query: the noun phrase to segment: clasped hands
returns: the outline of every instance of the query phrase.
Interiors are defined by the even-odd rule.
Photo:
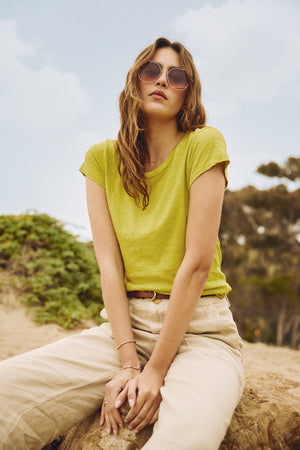
[[[124,420],[128,424],[128,428],[132,429],[136,433],[142,430],[146,425],[153,424],[158,418],[159,405],[162,399],[160,389],[163,384],[163,378],[159,376],[156,371],[145,366],[143,372],[139,373],[133,369],[124,369],[107,384],[105,388],[105,395],[101,411],[100,422],[101,427],[105,422],[108,435],[112,432],[118,434],[119,429],[124,426],[122,419],[118,410],[128,398],[130,409]]]

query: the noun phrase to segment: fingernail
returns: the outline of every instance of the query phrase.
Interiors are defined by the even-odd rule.
[[[121,401],[119,400],[118,399],[115,403],[115,408],[119,408],[121,405]]]
[[[136,434],[140,431],[137,429],[135,429],[134,432]]]
[[[130,425],[127,427],[131,430],[133,427]]]
[[[130,407],[133,407],[134,406],[134,402],[133,399],[129,399],[129,403]]]
[[[109,435],[110,433],[110,431],[107,427],[107,430],[106,430]]]
[[[117,434],[117,432],[114,428],[113,432],[116,436]]]

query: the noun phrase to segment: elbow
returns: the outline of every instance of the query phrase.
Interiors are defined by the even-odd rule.
[[[192,271],[192,275],[193,274],[198,278],[201,280],[205,279],[206,280],[208,278],[210,270],[211,265],[205,264],[198,264],[200,265],[196,265]]]
[[[105,278],[109,278],[117,276],[119,276],[123,277],[124,275],[124,268],[122,262],[117,259],[105,259],[105,258],[100,261],[98,261],[100,273],[101,275],[101,279]]]
[[[210,265],[202,264],[196,264],[190,274],[190,283],[198,290],[202,292],[202,291],[207,280],[210,272]]]
[[[199,263],[195,264],[189,264],[182,268],[183,270],[182,274],[183,276],[182,281],[188,286],[192,286],[198,293],[202,292],[204,286],[208,278],[210,270],[210,266],[208,264]]]
[[[191,276],[202,281],[203,279],[207,279],[209,275],[212,263],[212,259],[210,258],[203,258],[191,259],[187,258],[186,265],[187,270]]]

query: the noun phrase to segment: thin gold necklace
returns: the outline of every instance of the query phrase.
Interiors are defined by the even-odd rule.
[[[183,137],[182,135],[179,140],[178,140],[174,146],[170,151],[165,153],[158,158],[154,160],[149,160],[146,162],[151,163],[155,163],[157,162],[165,156],[171,153],[176,147],[179,143]]]

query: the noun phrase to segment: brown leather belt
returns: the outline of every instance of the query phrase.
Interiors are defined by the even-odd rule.
[[[159,293],[155,291],[128,291],[127,293],[127,297],[130,298],[142,298],[149,299],[155,303],[159,303],[163,299],[169,299],[171,295]],[[215,294],[207,294],[202,297],[216,296]]]
[[[155,291],[128,291],[127,294],[128,298],[142,298],[149,299],[154,302],[158,301],[156,300],[169,299],[170,297],[170,295],[166,294],[158,293]]]

